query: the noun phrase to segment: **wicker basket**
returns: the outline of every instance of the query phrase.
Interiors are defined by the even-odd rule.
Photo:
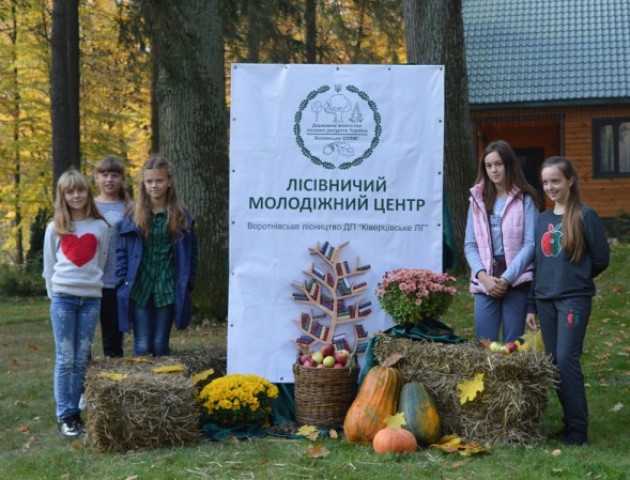
[[[303,367],[298,363],[294,363],[293,368],[295,383],[294,392],[295,398],[296,422],[301,425],[314,425],[320,427],[331,427],[342,424],[348,409],[354,400],[356,394],[359,369],[356,365],[344,368],[313,368]]]

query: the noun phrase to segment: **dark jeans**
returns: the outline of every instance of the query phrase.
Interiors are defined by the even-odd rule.
[[[588,426],[588,411],[586,394],[583,375],[580,361],[583,349],[584,340],[591,311],[592,297],[572,297],[553,300],[538,300],[536,304],[546,352],[551,356],[552,362],[558,366],[560,381],[557,392],[564,414],[564,422],[568,433],[583,434],[585,440]]]
[[[153,298],[151,298],[145,308],[142,308],[133,302],[134,315],[133,322],[133,355],[140,356],[152,355],[156,356],[169,355],[170,351],[169,347],[170,333],[173,322],[174,310],[173,305],[158,308],[154,306]]]
[[[102,337],[103,352],[106,357],[123,357],[123,333],[119,330],[116,289],[103,288],[102,295],[100,315],[100,321]]]

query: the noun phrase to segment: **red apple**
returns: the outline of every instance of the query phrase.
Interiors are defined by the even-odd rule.
[[[326,365],[325,366],[322,362],[321,364],[319,364],[315,367],[318,368],[327,368]]]
[[[321,352],[324,357],[330,356],[334,356],[335,352],[335,348],[333,344],[329,343],[325,343],[321,348]]]
[[[517,350],[517,346],[516,343],[512,342],[509,342],[504,345],[509,349],[510,353],[515,351]]]
[[[303,366],[308,368],[312,368],[317,366],[317,364],[313,359],[309,358],[307,358],[302,365]]]
[[[311,356],[307,354],[303,354],[302,356],[301,354],[299,361],[301,365],[305,365],[304,364],[307,359],[311,359]]]
[[[345,364],[343,364],[338,362],[336,363],[335,363],[333,368],[345,368]]]
[[[346,355],[339,351],[337,352],[336,352],[334,356],[336,363],[340,363],[343,366],[345,366],[348,358]]]

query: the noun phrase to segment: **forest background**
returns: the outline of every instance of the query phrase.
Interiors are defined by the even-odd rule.
[[[8,294],[41,293],[41,249],[44,227],[51,217],[55,180],[71,165],[90,176],[97,161],[109,153],[121,157],[127,166],[129,188],[133,192],[139,167],[152,151],[164,154],[176,165],[178,185],[185,203],[197,219],[201,261],[195,303],[205,314],[222,320],[227,314],[228,159],[229,65],[234,62],[353,64],[409,63],[446,65],[445,189],[449,191],[456,245],[462,245],[467,194],[474,163],[468,113],[461,2],[442,0],[184,0],[176,2],[153,0],[0,0],[0,240],[2,247],[0,283]]]

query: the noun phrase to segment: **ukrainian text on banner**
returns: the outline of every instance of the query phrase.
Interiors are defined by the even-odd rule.
[[[442,270],[442,218],[444,91],[444,71],[442,66],[232,65],[230,128],[230,242],[228,344],[228,373],[255,373],[275,382],[293,383],[292,365],[297,357],[297,338],[308,346],[309,339],[332,338],[332,331],[328,331],[331,313],[336,317],[335,340],[354,349],[355,341],[392,325],[379,306],[374,292],[385,271],[401,267]],[[317,349],[322,345],[314,341],[311,348]]]

